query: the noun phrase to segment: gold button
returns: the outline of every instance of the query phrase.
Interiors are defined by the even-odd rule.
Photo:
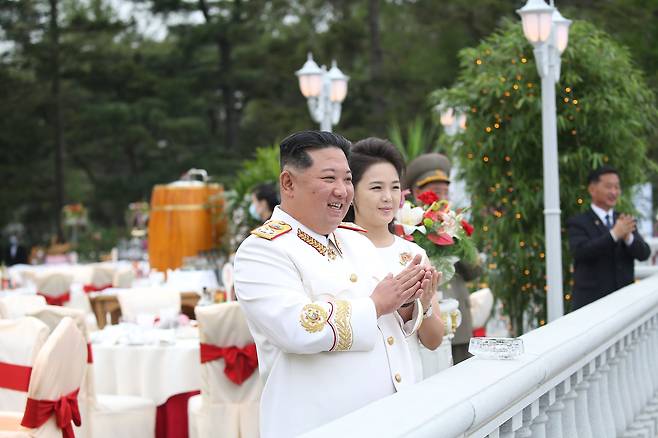
[[[396,373],[395,376],[394,376],[397,383],[400,383],[402,379],[401,375],[398,373]]]
[[[395,341],[393,337],[391,336],[389,337],[388,337],[387,341],[389,345],[393,345]]]
[[[352,273],[349,278],[351,282],[357,282],[358,278],[356,274],[354,273]]]

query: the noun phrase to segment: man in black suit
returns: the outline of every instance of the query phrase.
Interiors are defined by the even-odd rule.
[[[574,310],[593,302],[633,282],[634,278],[634,260],[646,260],[650,255],[650,248],[636,230],[636,222],[632,216],[615,212],[614,208],[621,193],[619,173],[612,167],[605,166],[594,170],[588,178],[588,189],[592,202],[588,211],[570,218],[567,222],[569,245],[574,261],[574,275],[573,304]]]
[[[27,252],[25,247],[19,244],[18,239],[15,235],[9,235],[9,245],[3,250],[1,262],[7,266],[11,266],[17,264],[27,264],[28,260]]]

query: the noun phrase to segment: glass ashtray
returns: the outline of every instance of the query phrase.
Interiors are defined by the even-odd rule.
[[[489,359],[504,360],[515,359],[524,353],[523,339],[517,338],[503,338],[481,337],[471,338],[468,351],[476,357],[484,359]]]

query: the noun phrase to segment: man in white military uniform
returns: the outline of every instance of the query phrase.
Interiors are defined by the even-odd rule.
[[[396,277],[381,271],[374,263],[377,259],[376,250],[358,227],[341,223],[354,194],[346,155],[351,145],[344,137],[326,132],[305,131],[288,136],[281,144],[281,206],[276,208],[270,221],[253,231],[240,247],[235,258],[235,289],[257,346],[260,373],[265,382],[261,403],[261,437],[285,437],[294,436],[324,424],[413,383],[413,372],[405,336],[413,333],[422,320],[422,308],[417,298],[430,283],[433,273],[432,268],[419,265],[419,257]]]

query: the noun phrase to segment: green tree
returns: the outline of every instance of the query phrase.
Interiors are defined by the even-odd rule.
[[[489,278],[492,289],[503,302],[506,312],[511,316],[514,333],[520,333],[524,327],[524,314],[532,325],[545,323],[545,270],[541,147],[541,92],[531,47],[525,40],[518,21],[508,21],[500,29],[477,46],[460,51],[461,70],[457,87],[433,92],[432,101],[469,108],[468,126],[465,132],[452,138],[443,135],[442,142],[453,151],[459,161],[463,177],[472,195],[474,221],[481,246],[488,256]],[[619,169],[622,182],[629,187],[644,180],[657,166],[647,158],[650,136],[655,133],[657,114],[654,97],[643,76],[631,61],[628,50],[614,41],[610,36],[587,22],[575,21],[571,28],[569,46],[562,56],[562,76],[556,87],[561,207],[563,220],[587,207],[589,203],[585,183],[587,174],[595,167],[607,163]],[[563,228],[563,262],[567,310],[572,284],[570,269],[571,261]],[[632,209],[628,197],[623,197],[622,210]]]

